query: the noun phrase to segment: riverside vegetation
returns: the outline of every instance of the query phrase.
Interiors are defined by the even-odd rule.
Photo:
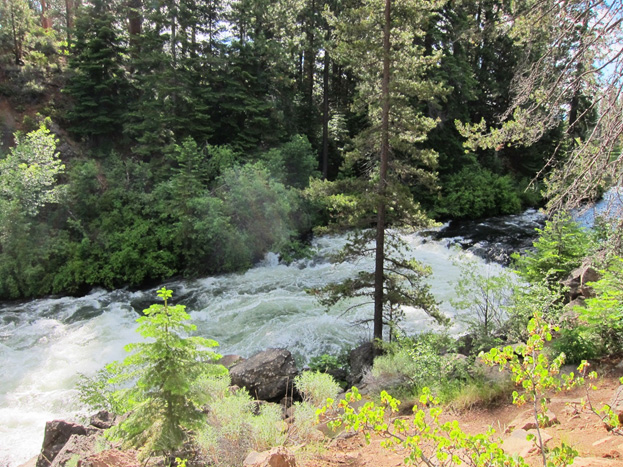
[[[577,363],[621,349],[621,218],[615,216],[595,229],[596,241],[563,213],[623,182],[621,114],[622,55],[616,47],[623,27],[622,2],[518,1],[365,0],[350,2],[327,0],[142,1],[138,0],[43,1],[7,0],[0,2],[0,112],[3,130],[0,151],[0,299],[23,299],[51,294],[82,294],[94,287],[141,287],[177,276],[196,277],[245,269],[273,250],[286,260],[306,254],[310,234],[348,228],[354,232],[341,257],[374,256],[374,270],[318,291],[327,306],[352,297],[370,297],[377,358],[367,381],[371,388],[388,378],[396,392],[434,404],[433,392],[444,402],[493,397],[491,387],[475,369],[476,354],[506,343],[527,342],[548,326],[560,327],[550,346],[522,356],[537,366],[521,370],[506,349],[490,358],[505,358],[528,383],[541,372],[547,382],[561,360],[539,356],[554,351]],[[306,378],[298,381],[304,395],[294,429],[261,431],[260,426],[281,427],[272,408],[255,416],[247,393],[229,394],[227,378],[208,351],[214,342],[184,335],[192,330],[183,309],[167,304],[171,293],[161,288],[164,304],[149,308],[139,327],[149,341],[131,348],[132,355],[84,384],[87,400],[119,412],[134,410],[116,434],[142,449],[142,455],[218,464],[232,445],[263,447],[305,437],[316,395],[305,393]],[[420,306],[440,322],[445,321],[426,285],[427,266],[404,259],[404,246],[392,229],[428,227],[437,219],[479,218],[545,205],[551,215],[533,252],[515,259],[519,280],[464,274],[457,303],[474,343],[467,361],[453,356],[453,340],[437,335],[404,336],[399,329],[402,306]],[[561,279],[587,256],[602,273],[593,285],[594,295],[569,313]],[[479,438],[462,437],[452,425],[457,450],[483,446],[492,462],[502,462],[500,450]],[[424,432],[436,423],[437,411],[430,421],[413,427]],[[448,446],[439,431],[432,442]],[[335,389],[324,374],[320,387]],[[415,446],[411,457],[425,459]],[[396,400],[383,396],[391,408]]]
[[[566,217],[547,222],[533,251],[516,259],[519,275],[528,282],[506,281],[509,290],[496,312],[496,322],[481,314],[469,322],[474,341],[471,353],[465,360],[457,358],[451,346],[457,341],[438,334],[426,334],[415,337],[400,335],[394,342],[386,343],[365,379],[368,401],[361,407],[362,396],[355,387],[338,400],[341,388],[327,373],[306,370],[294,380],[303,400],[294,404],[294,417],[283,423],[281,406],[264,403],[257,412],[252,399],[244,389],[231,391],[226,369],[217,363],[219,356],[210,350],[217,344],[209,340],[185,336],[193,330],[183,306],[168,305],[172,292],[163,288],[157,292],[165,305],[152,305],[139,320],[139,332],[151,341],[127,346],[131,355],[121,363],[110,364],[98,378],[83,378],[82,398],[94,408],[106,408],[121,414],[130,411],[130,416],[107,435],[139,449],[144,458],[163,454],[166,464],[182,458],[191,464],[240,465],[249,450],[264,450],[275,445],[320,444],[315,426],[319,416],[337,434],[340,428],[385,436],[385,447],[404,451],[408,462],[424,461],[427,465],[527,466],[522,458],[505,453],[491,431],[476,435],[465,434],[456,421],[441,422],[442,403],[457,408],[469,408],[502,397],[510,397],[517,406],[529,402],[538,431],[531,438],[541,454],[543,467],[570,465],[577,453],[570,444],[546,448],[539,427],[547,426],[547,401],[552,392],[567,390],[597,378],[594,373],[588,374],[586,360],[581,361],[577,372],[560,373],[568,349],[571,361],[611,354],[611,344],[620,338],[619,327],[602,328],[604,318],[618,322],[623,317],[621,257],[605,255],[601,279],[591,285],[595,292],[577,312],[579,324],[563,332],[568,323],[558,302],[563,302],[565,289],[551,276],[562,278],[599,244],[588,239],[603,232],[584,231]],[[510,369],[509,378],[494,385],[477,366],[481,358],[484,363]],[[593,408],[588,389],[586,404],[615,431],[621,422],[608,407]],[[413,418],[396,417],[400,403],[389,391],[413,402]],[[557,242],[568,240],[568,232],[573,232],[584,251],[564,250]],[[324,356],[313,361],[324,372],[338,364],[338,357]],[[492,346],[491,342],[504,343],[504,332],[524,343],[519,346]],[[477,282],[499,294],[500,282]],[[528,318],[527,324],[520,330],[515,321]],[[485,306],[486,294],[480,303],[474,298],[473,306]]]

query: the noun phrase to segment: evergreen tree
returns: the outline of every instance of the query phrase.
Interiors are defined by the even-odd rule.
[[[101,143],[103,139],[121,133],[128,96],[128,84],[124,66],[124,55],[126,51],[122,32],[119,27],[115,1],[95,0],[80,8],[76,22],[72,47],[72,57],[69,64],[73,72],[65,90],[73,99],[73,108],[67,113],[71,130],[78,135],[92,139],[95,144]]]
[[[418,301],[432,313],[437,314],[421,283],[426,269],[414,262],[406,261],[395,256],[404,247],[396,236],[390,242],[385,238],[388,226],[406,223],[414,226],[427,224],[411,194],[404,188],[416,180],[421,183],[434,183],[435,152],[417,147],[436,122],[418,112],[413,103],[429,101],[442,92],[441,86],[425,78],[425,74],[439,60],[437,55],[425,56],[423,44],[424,28],[435,2],[390,1],[368,0],[332,20],[338,37],[336,53],[360,79],[356,104],[366,112],[369,124],[357,137],[349,162],[355,171],[366,177],[359,189],[364,191],[359,199],[360,222],[373,216],[375,229],[358,234],[345,249],[347,256],[374,254],[375,262],[373,276],[357,283],[352,292],[374,286],[374,338],[382,340],[385,317],[394,313],[396,306],[406,304],[404,299],[396,300],[396,296],[410,296],[407,292],[399,294],[395,290],[400,287],[423,291],[415,293],[410,305]],[[368,244],[373,239],[373,248]]]

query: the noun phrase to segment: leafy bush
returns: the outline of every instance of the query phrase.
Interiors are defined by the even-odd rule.
[[[294,379],[295,386],[302,395],[304,401],[318,407],[323,405],[327,398],[335,398],[341,390],[340,386],[335,381],[331,376],[325,373],[309,371],[305,371]]]
[[[436,210],[440,217],[467,218],[478,218],[496,215],[518,213],[521,209],[521,200],[511,176],[501,176],[478,166],[467,166],[456,174],[451,175],[443,186],[443,193]]]
[[[285,185],[301,189],[306,188],[309,184],[309,177],[318,176],[317,168],[318,164],[316,153],[308,140],[306,136],[297,135],[292,137],[289,141],[277,148],[269,151],[262,156],[268,169],[275,178]]]
[[[391,389],[407,395],[413,395],[418,393],[426,386],[430,386],[440,389],[447,385],[468,378],[464,362],[457,360],[453,354],[443,355],[448,351],[451,344],[450,339],[446,336],[430,333],[421,335],[416,338],[400,338],[395,345],[384,345],[385,354],[376,358],[371,371],[364,376],[364,381],[374,392],[379,392],[383,389]]]
[[[581,318],[587,322],[588,327],[583,329],[586,333],[591,333],[596,344],[598,355],[619,353],[623,347],[623,257],[614,257],[607,268],[601,271],[602,278],[596,282],[587,284],[593,288],[595,296],[587,299],[585,307],[578,307]]]
[[[595,245],[590,233],[584,229],[567,214],[563,213],[555,216],[550,220],[546,222],[544,229],[536,229],[540,236],[533,244],[534,249],[522,256],[518,254],[513,255],[516,270],[522,278],[531,283],[545,281],[553,286],[566,277],[575,268],[579,266],[582,261],[593,249]]]
[[[275,404],[257,404],[245,390],[230,391],[230,381],[228,376],[214,378],[204,378],[196,384],[194,390],[206,398],[205,409],[207,414],[202,424],[196,431],[195,440],[199,449],[199,461],[218,467],[236,467],[242,464],[250,450],[263,451],[284,443],[286,439],[285,425],[282,420],[282,408]]]
[[[512,274],[504,270],[493,272],[491,267],[486,268],[485,272],[481,273],[474,261],[463,258],[459,264],[461,275],[455,290],[457,299],[451,300],[452,305],[463,312],[458,315],[458,320],[466,325],[468,333],[474,338],[473,350],[476,354],[483,350],[488,350],[502,342],[494,334],[501,329],[507,317],[506,308],[510,303],[514,289],[515,279]]]

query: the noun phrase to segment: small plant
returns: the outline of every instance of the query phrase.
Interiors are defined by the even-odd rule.
[[[487,353],[481,353],[482,361],[491,366],[498,365],[501,370],[508,368],[512,374],[512,378],[516,385],[521,386],[523,390],[521,394],[517,391],[513,391],[513,404],[520,406],[526,403],[530,403],[536,424],[536,437],[535,442],[541,453],[543,466],[566,465],[566,457],[570,451],[566,446],[552,452],[550,462],[547,461],[545,445],[543,441],[540,429],[549,422],[547,415],[547,394],[551,391],[559,391],[571,388],[583,382],[581,378],[576,378],[573,372],[568,375],[560,375],[560,369],[566,356],[562,353],[551,361],[543,351],[545,343],[552,340],[551,331],[556,329],[547,324],[539,313],[535,313],[527,328],[529,335],[527,343],[519,348],[508,346],[501,350],[494,348]],[[531,434],[529,439],[533,438]]]
[[[507,316],[505,309],[510,302],[516,280],[511,273],[501,270],[495,272],[490,264],[484,272],[479,271],[474,261],[463,257],[459,264],[461,275],[456,288],[456,299],[450,301],[456,309],[463,311],[458,315],[458,320],[465,324],[470,335],[474,337],[474,354],[487,350],[501,343],[499,338],[495,337],[495,332],[501,328]]]
[[[294,403],[294,421],[290,428],[289,437],[299,442],[305,442],[310,440],[317,431],[315,427],[316,423],[316,410],[322,407],[327,399],[335,399],[341,391],[341,387],[329,374],[307,371],[296,377],[294,381],[295,386],[302,396],[304,401]]]
[[[250,450],[263,451],[284,443],[286,439],[285,424],[282,420],[282,408],[275,404],[257,404],[245,390],[230,391],[230,377],[224,376],[203,378],[194,389],[204,397],[206,415],[202,425],[195,430],[195,438],[199,451],[199,463],[221,467],[235,467],[241,465]]]
[[[304,402],[307,402],[314,406],[319,407],[323,405],[327,398],[335,398],[341,389],[338,383],[328,374],[318,372],[306,371],[301,374],[294,379],[295,386],[302,395]]]
[[[611,406],[605,403],[600,409],[596,409],[593,405],[590,396],[590,390],[596,390],[597,388],[593,383],[597,379],[597,375],[596,371],[588,372],[590,364],[584,360],[578,368],[578,371],[582,377],[588,379],[591,383],[585,386],[586,390],[586,399],[582,401],[582,408],[587,408],[603,422],[608,431],[618,435],[623,435],[623,423],[618,414],[613,411]],[[623,385],[623,376],[618,380]]]
[[[124,443],[141,449],[142,458],[157,453],[169,456],[181,447],[188,438],[188,430],[198,427],[203,417],[201,408],[193,397],[193,383],[206,374],[225,374],[226,368],[212,364],[221,356],[207,349],[217,346],[215,341],[198,337],[183,336],[197,329],[194,325],[185,322],[190,319],[183,305],[170,306],[168,302],[173,292],[163,287],[156,293],[164,301],[164,305],[154,304],[144,311],[145,315],[137,320],[139,324],[138,331],[148,341],[126,345],[126,350],[131,353],[122,363],[113,363],[106,369],[116,374],[107,381],[112,385],[130,385],[112,394],[112,401],[128,400],[125,410],[131,410],[127,419],[113,430],[113,436],[123,439]]]
[[[369,443],[371,433],[375,433],[385,438],[382,444],[385,448],[395,450],[400,449],[405,451],[405,463],[418,466],[420,461],[430,467],[470,466],[475,467],[528,467],[522,458],[515,458],[505,453],[497,442],[491,439],[494,434],[493,428],[483,434],[471,435],[464,432],[460,427],[457,421],[441,422],[440,418],[443,412],[437,399],[432,396],[428,388],[424,388],[416,406],[412,423],[402,418],[395,417],[401,402],[384,391],[381,394],[381,402],[379,406],[369,401],[357,410],[350,405],[361,400],[361,396],[355,387],[336,405],[333,400],[327,400],[327,405],[318,411],[318,415],[332,419],[330,424],[333,429],[341,427],[364,434]]]

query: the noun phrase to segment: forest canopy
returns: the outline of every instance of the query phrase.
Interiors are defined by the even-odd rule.
[[[248,268],[268,251],[278,251],[284,259],[300,253],[314,228],[373,228],[379,231],[406,220],[423,226],[427,219],[472,218],[513,213],[546,203],[557,210],[598,195],[621,179],[621,2],[526,0],[516,2],[417,0],[294,0],[160,0],[152,3],[139,0],[3,0],[0,4],[0,105],[2,120],[0,216],[0,297],[12,299],[56,293],[80,294],[92,287],[141,286],[179,275],[190,277]],[[386,176],[381,168],[383,152],[389,164]],[[377,215],[389,205],[388,216]]]

